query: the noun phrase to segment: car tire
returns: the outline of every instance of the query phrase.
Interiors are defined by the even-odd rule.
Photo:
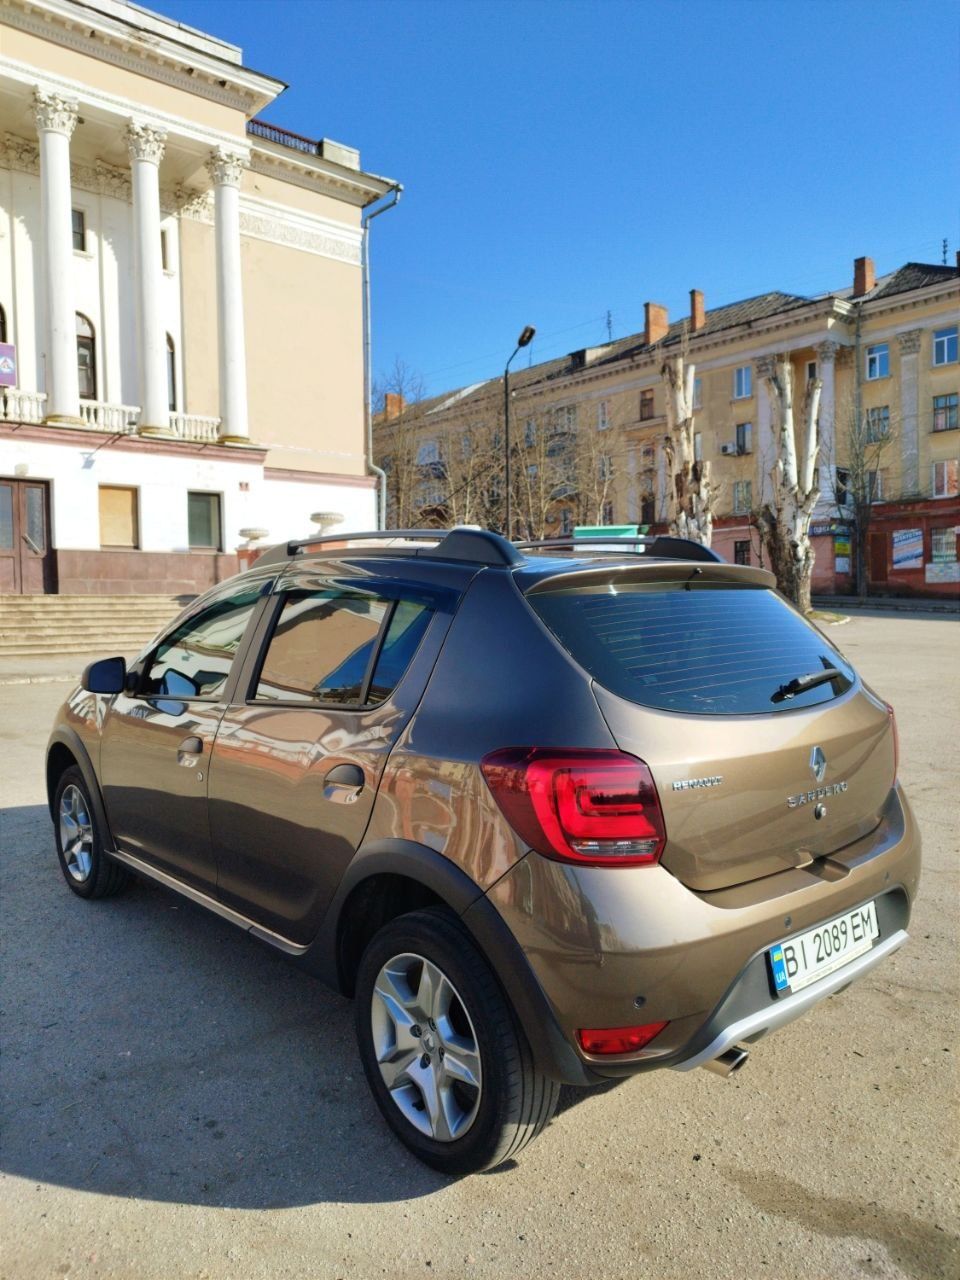
[[[61,871],[70,889],[82,898],[95,899],[112,896],[128,882],[129,874],[124,867],[107,857],[104,851],[96,815],[87,784],[79,767],[73,766],[64,771],[57,785],[54,801],[54,824],[57,848]]]
[[[376,933],[363,954],[357,974],[355,1016],[360,1053],[367,1080],[383,1116],[400,1140],[423,1162],[447,1174],[467,1174],[493,1168],[514,1156],[548,1124],[556,1109],[560,1086],[536,1068],[528,1043],[485,958],[458,917],[445,908],[433,907],[400,916]]]

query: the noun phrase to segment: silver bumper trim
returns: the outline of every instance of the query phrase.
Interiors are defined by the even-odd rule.
[[[672,1069],[679,1071],[692,1070],[715,1058],[741,1041],[778,1028],[807,1012],[814,1005],[863,975],[906,943],[909,936],[905,930],[898,930],[870,950],[807,988],[779,1000],[729,1025],[705,1048],[694,1056],[674,1065]]]

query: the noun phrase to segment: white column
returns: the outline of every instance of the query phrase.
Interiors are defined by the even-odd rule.
[[[36,88],[34,98],[34,110],[40,145],[42,248],[46,333],[46,421],[79,424],[79,394],[75,307],[73,284],[72,201],[71,195],[70,140],[78,119],[78,104],[60,95]]]
[[[902,464],[900,497],[920,496],[919,447],[919,372],[918,367],[922,330],[914,329],[898,335],[900,358],[900,385],[901,389],[900,426],[902,449]]]
[[[818,470],[818,486],[820,490],[819,506],[834,512],[836,507],[835,486],[837,459],[836,391],[835,370],[839,343],[828,340],[819,344],[815,349],[818,363],[817,374],[822,383],[819,413],[820,452]]]
[[[126,136],[131,162],[134,235],[134,267],[137,322],[140,413],[138,433],[150,436],[170,436],[166,358],[166,341],[161,307],[162,271],[160,228],[159,168],[167,136],[164,130],[132,120],[127,126]]]
[[[240,155],[218,148],[208,157],[207,168],[214,184],[218,319],[220,443],[248,443],[249,437],[240,242],[239,190],[243,159]]]

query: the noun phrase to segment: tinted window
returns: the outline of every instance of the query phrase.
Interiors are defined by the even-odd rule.
[[[186,698],[198,696],[215,698],[221,694],[248,621],[263,588],[262,583],[212,603],[182,623],[158,646],[141,681],[141,693]]]
[[[832,646],[770,590],[719,583],[661,583],[535,593],[527,599],[573,657],[605,688],[640,705],[672,711],[717,714],[769,713],[825,703],[844,692],[853,683],[853,671]],[[792,679],[828,668],[836,667],[843,675],[824,684],[776,701],[772,697]]]
[[[370,687],[368,701],[380,702],[390,695],[409,665],[419,645],[431,617],[430,611],[422,605],[409,601],[399,601],[395,606],[376,665]]]
[[[332,590],[313,593],[292,593],[286,597],[263,663],[255,695],[258,700],[309,702],[333,702],[343,705],[359,705],[364,681],[381,625],[391,604],[377,597]]]

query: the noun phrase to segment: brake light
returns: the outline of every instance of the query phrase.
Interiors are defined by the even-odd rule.
[[[894,771],[893,782],[895,786],[898,777],[899,763],[899,737],[896,719],[894,710],[891,704],[885,703],[893,736],[894,754]]]
[[[641,1026],[598,1029],[582,1029],[577,1031],[577,1037],[582,1049],[587,1053],[597,1055],[620,1054],[634,1052],[642,1048],[652,1040],[669,1024],[666,1020]]]
[[[480,763],[486,782],[508,822],[529,847],[549,857],[597,866],[632,866],[656,864],[662,854],[666,839],[664,820],[654,781],[645,762],[615,750],[508,748],[489,753]]]

